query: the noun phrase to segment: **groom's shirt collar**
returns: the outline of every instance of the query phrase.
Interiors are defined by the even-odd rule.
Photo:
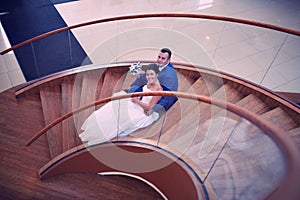
[[[168,65],[170,64],[168,62],[167,64],[161,67],[159,67],[160,72],[161,71]]]

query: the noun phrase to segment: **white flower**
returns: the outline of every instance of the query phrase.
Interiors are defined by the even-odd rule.
[[[141,71],[142,71],[142,64],[141,66],[140,62],[136,63],[133,63],[129,68],[129,72],[128,73],[132,75],[136,75],[137,74]]]

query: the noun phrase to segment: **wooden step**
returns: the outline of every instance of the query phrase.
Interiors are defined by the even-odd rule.
[[[269,106],[268,106],[262,101],[259,98],[252,94],[249,94],[236,103],[234,104],[236,105],[258,115],[260,115],[270,110]],[[239,120],[242,118],[237,115],[229,111],[226,114],[227,117],[237,120]]]
[[[236,103],[234,104],[236,105],[244,108],[247,109],[247,110],[259,115],[269,110],[270,108],[266,105],[258,98],[254,95],[253,94],[249,94],[249,95],[245,97]],[[215,124],[214,120],[219,117],[224,117],[229,118],[238,122],[244,119],[241,118],[241,117],[229,111],[224,112],[224,110],[220,110],[220,112],[213,116],[215,117],[208,119],[205,123],[201,123],[200,128],[199,134],[202,135],[208,134],[207,133],[209,126],[208,124],[212,125]],[[225,127],[227,126],[226,122],[223,126]],[[195,142],[200,142],[196,140]],[[227,129],[226,127],[225,130]]]
[[[194,132],[193,135],[193,143],[190,145],[196,145],[202,141],[208,132],[211,135],[209,135],[210,139],[216,137],[224,132],[228,132],[228,130],[233,130],[234,126],[239,121],[231,119],[226,119],[226,115],[220,114],[219,113],[215,115],[211,118],[203,123],[199,121],[199,117],[197,116],[192,116],[193,112],[191,112],[185,116],[180,123],[182,123],[182,125],[179,130],[176,130],[175,126],[171,128],[165,133],[163,135],[161,138],[161,142],[165,144],[169,144],[171,141],[172,143],[176,140],[184,141],[183,137],[188,133],[190,132]],[[211,134],[215,135],[216,136],[212,136]]]
[[[171,124],[176,124],[175,116],[180,116],[182,112],[180,108],[180,105],[182,108],[182,104],[186,104],[187,100],[189,103],[185,106],[190,105],[191,100],[179,99],[178,100],[169,110],[165,115],[161,116],[160,115],[160,119],[148,127],[135,131],[131,136],[139,138],[146,138],[156,140],[158,140],[160,136],[164,129],[168,129]],[[178,79],[180,87],[179,86],[179,91],[190,91],[191,87],[191,82],[183,77],[182,75],[178,74]],[[194,103],[198,104],[198,102],[194,101],[193,100]]]
[[[292,129],[288,131],[288,135],[292,137],[292,138],[296,143],[299,148],[300,151],[300,127],[298,127],[293,129]]]
[[[208,180],[212,185],[217,193],[221,195],[230,195],[233,188],[235,191],[238,199],[243,197],[243,190],[246,188],[251,188],[260,189],[253,186],[253,182],[260,181],[264,184],[271,181],[276,183],[280,179],[284,172],[283,165],[284,160],[281,156],[277,147],[270,139],[254,126],[244,121],[238,125],[234,120],[227,118],[225,124],[229,129],[223,128],[219,135],[212,132],[208,138],[202,137],[202,142],[192,144],[184,154],[196,164],[202,171],[208,175]],[[178,142],[188,143],[180,138],[179,137]],[[261,193],[268,188],[262,188]],[[227,185],[227,183],[234,183],[234,185]]]
[[[181,116],[187,116],[188,114],[190,120],[195,121],[198,115],[195,111],[199,104],[199,102],[192,100],[180,98],[178,100],[168,111],[162,118],[149,127],[137,131],[131,136],[146,138],[156,140],[160,138],[160,142],[166,142],[168,139],[163,139],[161,140],[160,136],[170,138],[168,137],[173,137],[172,134],[165,134],[164,132],[174,133],[174,134],[178,132],[179,125],[177,122],[181,120]],[[178,92],[184,92],[193,94],[202,93],[202,95],[209,95],[209,90],[207,84],[203,84],[203,80],[200,76],[194,83],[191,79],[187,79],[178,72],[178,79],[179,85]],[[212,86],[215,84],[211,83],[210,84],[212,88],[217,88]],[[190,118],[192,113],[194,118]],[[172,131],[168,131],[170,128]]]
[[[103,74],[105,70],[106,69],[97,69],[99,70],[94,70],[86,72],[77,76],[75,86],[74,84],[73,95],[77,97],[78,99],[78,107],[80,107],[93,103],[97,98],[101,98],[101,94],[103,89],[103,87],[102,82],[104,78]],[[75,121],[75,125],[77,130],[80,131],[83,123],[90,114],[98,108],[96,106],[85,110],[79,113],[74,115],[73,117]],[[101,92],[99,95],[99,91]]]
[[[189,112],[182,116],[178,116],[174,115],[173,119],[177,120],[177,123],[172,126],[171,126],[168,128],[164,128],[160,139],[160,142],[164,144],[168,144],[172,141],[176,140],[176,138],[181,137],[184,133],[185,135],[188,130],[196,130],[199,123],[200,118],[199,117],[199,113],[197,112]],[[172,119],[168,119],[171,121],[172,121]],[[178,119],[179,117],[179,121]]]
[[[113,90],[113,93],[116,93],[126,89],[129,89],[131,84],[133,83],[136,77],[136,76],[130,74],[125,72],[124,74],[121,74],[121,76],[116,84],[116,85]]]
[[[297,127],[297,125],[292,118],[288,116],[288,115],[282,108],[278,107],[276,108],[271,110],[261,115],[263,118],[271,122],[271,123],[285,131],[288,131],[292,129]]]
[[[99,99],[100,99],[112,96],[114,92],[114,91],[119,90],[119,83],[123,81],[125,77],[123,74],[124,74],[124,68],[123,70],[119,68],[109,68],[105,70],[104,76],[101,93],[99,97]]]
[[[225,152],[221,154],[219,158],[216,162],[207,179],[211,183],[215,190],[218,195],[218,198],[227,199],[260,199],[272,191],[280,180],[283,173],[282,167],[284,163],[278,162],[269,162],[268,158],[261,158],[259,154],[255,155],[254,154],[250,155],[246,153],[245,154],[239,153],[240,155],[235,158],[229,151]],[[276,170],[272,171],[272,170],[277,168],[276,164],[280,168],[277,172]],[[238,151],[234,153],[238,155]],[[273,169],[273,164],[275,166]]]
[[[159,134],[166,130],[172,127],[174,131],[174,126],[176,129],[176,123],[180,120],[180,116],[185,116],[193,110],[194,112],[199,103],[196,101],[184,99],[179,99],[170,109],[165,115],[156,122],[149,127],[144,128],[136,131],[130,136],[141,138],[146,138],[156,140],[160,137]],[[203,95],[209,95],[209,88],[217,88],[212,81],[207,83],[211,85],[209,86],[206,85],[201,77],[194,83],[192,79],[187,79],[179,73],[178,74],[179,87],[177,91],[190,93],[195,94],[200,93]],[[133,81],[134,76],[127,74],[124,82]]]
[[[223,83],[225,84],[221,87],[215,92],[211,95],[212,98],[223,101],[233,103],[235,103],[242,99],[245,96],[237,90],[233,85],[234,84],[228,83]]]
[[[192,80],[184,78],[179,72],[178,74],[179,87],[178,90],[180,92],[185,92],[195,94],[208,95],[211,93],[209,92],[214,92],[218,87],[218,85],[213,82],[210,81],[210,79],[204,81],[200,76],[193,84]],[[184,116],[192,111],[195,111],[195,108],[199,106],[197,101],[183,99],[179,99],[170,109],[166,114],[166,118],[164,124],[164,130],[168,130],[169,128],[174,126],[180,119],[180,116]],[[125,81],[125,82],[132,81],[135,77],[131,75],[127,75]],[[159,124],[158,126],[153,129],[155,130],[160,130],[161,124],[163,123],[158,123]],[[141,135],[143,134],[138,134]]]
[[[46,126],[61,116],[62,105],[61,98],[61,89],[59,85],[55,86],[47,87],[40,88],[40,97],[42,105],[44,118],[45,122],[45,126]],[[50,129],[47,133],[49,147],[50,153],[51,158],[52,158],[58,155],[63,152],[62,146],[63,146],[62,128],[62,124],[60,123],[54,127]]]
[[[246,109],[251,112],[258,114],[261,114],[269,110],[269,107],[264,104],[261,100],[252,94],[249,94],[249,95],[245,97],[236,103],[235,105],[242,107]],[[236,121],[237,122],[243,120],[242,118],[235,114],[228,111],[224,112],[224,110],[220,110],[216,115],[212,116],[212,118],[199,125],[199,130],[198,134],[200,135],[204,135],[208,133],[209,128],[215,124],[214,120],[220,117],[224,117],[229,118]],[[227,122],[226,124],[224,120],[224,124],[220,124],[222,127],[217,130],[220,132],[225,131],[229,128]],[[195,142],[199,142],[199,140],[195,140]]]
[[[81,144],[81,141],[77,134],[79,134],[75,126],[75,122],[73,116],[62,122],[62,126],[63,144],[63,152],[64,152],[76,146]],[[73,90],[75,82],[74,80],[69,80],[62,83],[62,115],[63,115],[70,112],[76,108],[78,108],[78,97],[75,96],[75,92],[73,95]]]
[[[192,100],[184,99],[179,99],[179,101],[172,107],[170,109],[167,114],[167,119],[164,127],[163,134],[161,140],[161,142],[166,143],[172,138],[174,138],[177,133],[179,132],[180,126],[181,126],[179,122],[182,120],[184,120],[188,122],[195,122],[199,117],[199,112],[201,117],[201,112],[200,108],[205,108],[210,107],[210,105],[196,101]],[[215,82],[210,82],[210,80],[205,80],[201,77],[199,77],[192,85],[190,88],[186,89],[186,91],[185,92],[193,94],[197,94],[207,96],[209,96],[211,92],[215,92],[218,89],[219,85],[214,83]],[[202,105],[202,107],[199,106]]]
[[[268,106],[267,106],[258,98],[252,94],[250,94],[242,99],[236,103],[234,104],[236,105],[244,108],[247,109],[247,110],[257,114],[261,114],[269,110]],[[224,117],[232,119],[238,122],[238,121],[242,120],[242,118],[235,114],[229,111],[225,111],[220,109],[220,111],[214,115],[209,119],[203,123],[202,122],[199,126],[199,134],[201,135],[205,135],[207,132],[210,126],[211,126],[216,123],[213,121],[217,118],[222,117]],[[225,131],[227,128],[227,124],[220,124],[224,127],[221,129],[218,130],[220,131]]]
[[[277,155],[279,154],[277,149],[273,142],[268,142],[271,140],[266,136],[265,136],[254,126],[248,125],[249,128],[242,128],[243,132],[247,130],[247,135],[241,138],[246,138],[247,140],[242,141],[238,136],[235,142],[229,142],[224,151],[227,155],[229,147],[230,149],[234,148],[235,154],[230,153],[228,158],[231,159],[233,170],[238,173],[232,175],[232,178],[229,179],[222,177],[227,174],[222,173],[218,167],[214,167],[212,174],[208,179],[218,194],[227,195],[231,195],[231,189],[237,190],[237,195],[243,195],[238,192],[247,188],[253,187],[250,182],[245,182],[244,178],[249,171],[253,171],[252,174],[260,174],[259,169],[266,164],[261,164],[255,168],[256,164],[251,163],[247,164],[247,162],[240,166],[240,160],[245,160],[245,157],[238,154],[237,152],[244,151],[248,148],[248,151],[252,152],[253,158],[261,157],[254,162],[260,163],[264,162],[262,157],[270,162],[270,160],[266,158],[274,154]],[[199,141],[204,140],[203,136],[195,138],[197,142],[191,146],[185,154],[198,165],[205,172],[208,168],[215,161],[216,157],[220,151],[222,145],[216,143],[214,149],[210,151],[210,155],[202,159],[199,154],[201,146],[204,143],[199,143]],[[242,106],[248,102],[254,106],[249,105],[249,110],[258,114],[266,112],[269,108],[262,103],[253,95],[249,95],[237,103],[237,105]],[[264,177],[267,172],[271,173],[273,177],[276,176],[278,170],[282,172],[284,169],[279,169],[273,168],[272,170],[268,169],[264,169],[260,177]],[[236,188],[228,188],[224,187],[228,181],[232,183],[236,183]],[[269,164],[268,167],[275,165],[276,166],[281,165],[280,160],[277,164],[276,161],[277,159],[273,159]],[[262,140],[257,138],[259,137],[267,138],[259,144],[255,142]],[[224,160],[224,152],[220,155],[221,160]],[[299,134],[299,130],[295,129],[295,135]],[[223,136],[227,132],[223,130],[221,132]],[[226,136],[225,138],[219,141],[226,141]],[[243,196],[235,196],[235,198],[239,198]],[[273,180],[264,180],[268,182]],[[227,158],[226,163],[229,163]],[[265,191],[269,188],[264,188]],[[202,130],[203,126],[199,129]],[[181,137],[177,140],[180,141]],[[235,125],[231,125],[232,128]],[[253,149],[250,151],[249,148]],[[215,148],[218,146],[220,148]],[[281,177],[277,177],[278,179]],[[215,174],[216,172],[217,176]]]
[[[184,92],[193,94],[197,95],[210,96],[210,93],[215,91],[216,90],[217,90],[218,85],[217,85],[212,82],[205,82],[202,77],[199,77],[191,86],[188,84],[184,87],[181,86],[181,91]],[[169,112],[173,112],[173,114],[178,113],[177,111],[180,110],[184,111],[179,113],[182,113],[184,117],[184,115],[192,111],[195,112],[195,108],[198,107],[199,103],[202,103],[193,100],[189,100],[179,99],[179,101],[171,108]],[[172,126],[179,120],[175,121],[174,120],[173,118],[170,122],[171,122],[168,127],[168,125],[166,125],[167,129],[169,126]],[[196,103],[191,103],[194,102]]]
[[[236,103],[242,99],[244,97],[243,94],[239,93],[230,83],[226,83],[211,95],[210,97],[217,100],[232,103]],[[222,108],[216,107],[217,106],[202,103],[199,107],[200,113],[200,119],[202,123],[216,115],[225,116],[227,113],[227,111]]]
[[[253,113],[260,115],[270,110],[270,108],[260,99],[254,95],[252,94],[250,94],[248,95],[235,104],[236,105],[245,109]]]
[[[187,155],[192,157],[194,156],[198,156],[202,157],[205,156],[205,153],[208,153],[217,146],[222,147],[225,143],[227,139],[234,129],[236,124],[239,123],[236,121],[228,118],[222,117],[215,117],[211,119],[200,125],[198,131],[197,129],[197,134],[192,143],[189,149],[186,153]]]
[[[159,144],[163,146],[166,145],[171,149],[180,154],[186,154],[186,152],[193,144],[195,140],[195,138],[199,137],[198,132],[198,124],[196,120],[193,120],[183,125],[178,128],[175,133],[170,135],[164,133],[161,138]],[[172,127],[168,132],[168,133],[172,131]]]
[[[205,153],[209,153],[211,151],[219,151],[218,146],[219,148],[223,147],[226,141],[231,134],[235,134],[235,135],[229,142],[230,145],[238,149],[244,148],[248,145],[245,142],[257,136],[257,134],[262,132],[260,130],[245,120],[239,121],[224,117],[214,117],[199,126],[198,132],[192,143],[190,148],[186,154],[192,156],[196,155],[200,157],[203,157]],[[240,135],[236,135],[237,130]],[[203,132],[204,129],[207,132]],[[237,142],[241,140],[241,143]],[[181,140],[181,138],[178,139]]]

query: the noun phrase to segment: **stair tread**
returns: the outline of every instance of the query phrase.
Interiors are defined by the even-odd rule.
[[[167,130],[172,129],[173,132],[176,133],[178,128],[178,123],[176,123],[180,120],[181,116],[186,116],[191,113],[196,113],[194,112],[190,112],[196,110],[199,104],[199,102],[193,100],[183,99],[178,99],[178,100],[170,109],[166,114],[166,118],[164,124],[162,124],[162,119],[158,122],[155,123],[148,128],[139,130],[133,134],[136,136],[141,136],[145,133],[145,136],[151,135],[152,137],[154,133],[154,132],[159,133],[160,133],[162,125],[164,125],[162,133],[163,132]],[[179,75],[178,78],[180,87],[179,90],[189,93],[196,93],[201,91],[204,95],[208,95],[210,93],[209,92],[206,85],[203,86],[203,81],[201,77],[200,77],[191,85],[190,81],[188,81],[183,77]],[[163,133],[162,137],[172,137],[172,135],[164,134]],[[166,139],[162,138],[162,142],[166,142]],[[158,136],[156,136],[155,139],[158,139]],[[151,138],[154,139],[153,137]]]
[[[199,77],[192,85],[191,87],[187,88],[186,87],[187,93],[189,93],[202,95],[206,96],[210,96],[210,92],[214,91],[216,90],[218,86],[212,82],[209,82],[209,80],[205,80],[204,81],[202,77]],[[175,104],[168,112],[173,113],[172,116],[184,116],[192,111],[195,112],[197,108],[201,102],[197,102],[192,100],[186,100],[180,99],[180,101]],[[173,120],[169,120],[170,124],[169,124],[164,125],[168,128],[172,126],[178,121],[181,119],[179,117],[177,120],[171,119]],[[176,114],[176,115],[173,114],[177,113]]]
[[[135,137],[150,138],[155,140],[158,139],[160,133],[163,126],[167,128],[170,126],[170,122],[174,122],[172,124],[176,124],[174,117],[175,117],[174,113],[176,113],[176,116],[180,115],[181,111],[180,108],[180,104],[187,101],[187,100],[178,99],[178,100],[163,117],[161,116],[159,120],[148,127],[135,131],[132,135]],[[191,89],[191,83],[188,81],[183,77],[179,75],[178,76],[179,85],[181,85],[180,90],[184,91],[189,90],[190,87]]]
[[[249,94],[244,98],[240,100],[240,101],[236,103],[236,105],[241,107],[247,110],[260,115],[261,114],[271,109],[264,103],[264,102],[254,95],[253,94]]]
[[[120,74],[120,69],[116,68],[109,68],[105,70],[104,77],[101,94],[100,95],[100,99],[112,96],[115,90],[116,90],[116,86],[118,86],[118,82],[125,78],[124,77],[121,72]]]
[[[234,104],[240,107],[258,115],[260,115],[270,110],[270,108],[262,101],[259,98],[252,94],[249,94],[236,103]],[[225,115],[228,115],[226,116],[236,120],[238,120],[242,118],[236,114],[229,112],[229,113]]]
[[[292,129],[288,131],[288,135],[292,137],[292,138],[296,143],[299,148],[300,151],[300,127],[298,127],[293,129]]]
[[[169,139],[174,137],[174,134],[176,134],[179,125],[176,125],[175,123],[183,120],[188,122],[195,121],[195,118],[190,118],[192,112],[193,113],[197,113],[197,115],[196,119],[202,123],[206,120],[217,114],[225,115],[226,113],[224,109],[205,103],[189,101],[188,100],[185,106],[184,104],[184,109],[182,109],[183,111],[180,116],[179,114],[178,116],[178,111],[175,116],[174,114],[170,121],[172,122],[171,125],[167,126],[169,128],[163,129],[168,133],[164,133],[162,136],[162,142],[164,142],[168,143]],[[235,102],[241,99],[243,96],[240,94],[229,85],[231,84],[225,84],[222,88],[217,89],[217,86],[213,88],[217,90],[211,95],[215,98],[224,98],[228,101],[231,102]],[[201,83],[204,81],[200,79],[194,83],[193,86],[195,89],[195,91],[201,92],[199,91],[204,88],[203,87]],[[207,89],[203,90],[205,94],[209,94],[210,91]],[[175,107],[174,109],[180,110],[179,109]],[[173,118],[176,117],[176,119]],[[196,87],[199,86],[198,88]],[[199,116],[200,113],[200,118]]]
[[[180,116],[186,116],[193,111],[194,113],[198,106],[199,102],[191,100],[185,99],[179,99],[170,109],[166,114],[166,119],[164,125],[162,120],[153,124],[145,129],[141,129],[136,131],[132,136],[137,137],[146,137],[146,138],[150,136],[152,139],[156,138],[157,140],[158,136],[154,137],[155,133],[160,133],[162,125],[164,126],[163,131],[170,129],[172,126],[172,130],[177,129],[175,128],[179,125],[175,124],[180,120]],[[215,91],[218,87],[218,85],[210,81],[209,79],[205,81],[200,77],[192,84],[190,80],[185,79],[182,75],[178,74],[179,86],[179,91],[196,94],[207,95],[212,91]],[[165,133],[163,137],[169,137]]]
[[[80,81],[74,86],[73,90],[75,89],[75,91],[73,91],[74,95],[74,96],[79,99],[74,101],[77,101],[78,107],[81,107],[89,104],[94,102],[97,98],[99,95],[99,89],[102,85],[103,75],[105,69],[100,69],[102,70],[94,70],[86,72],[79,77],[76,78]],[[96,107],[91,107],[73,116],[75,123],[76,128],[80,131],[80,128],[85,120],[92,112],[96,110]],[[101,94],[103,89],[101,89]]]
[[[61,116],[61,93],[60,86],[53,86],[51,87],[44,87],[40,89],[40,95],[42,106],[44,117],[45,122],[45,126],[49,124],[56,119]],[[62,133],[62,129],[61,122],[54,127],[50,129],[47,133],[50,155],[52,158],[62,153],[62,140],[63,142]]]
[[[63,152],[64,152],[80,144],[81,144],[80,137],[79,139],[78,134],[75,126],[75,122],[73,116],[62,122],[62,126],[63,144]],[[62,86],[62,114],[65,114],[72,111],[74,107],[78,107],[76,102],[78,101],[73,97],[73,93],[74,81],[67,81],[62,83],[61,88]]]
[[[124,73],[126,74],[122,75],[117,83],[115,88],[114,89],[113,93],[114,93],[127,89],[129,89],[131,84],[134,82],[135,78],[135,76],[128,73]]]
[[[240,188],[252,187],[252,181],[259,178],[265,182],[275,179],[279,181],[284,171],[283,164],[284,160],[280,153],[278,148],[268,136],[263,134],[256,128],[246,122],[242,122],[246,124],[240,124],[241,127],[237,126],[236,132],[229,129],[225,131],[224,130],[220,136],[213,136],[204,140],[200,143],[192,144],[185,153],[188,158],[206,174],[210,172],[208,179],[212,184],[218,188],[219,193],[223,186],[226,188],[226,185],[222,185],[218,186],[218,181],[226,180],[231,182],[235,182],[236,185],[241,186]],[[232,170],[230,176],[226,177],[223,177],[223,163],[228,167],[226,170]],[[226,119],[229,128],[235,126],[235,121],[230,119]],[[249,126],[251,134],[249,135],[245,130],[247,126]],[[239,193],[239,187],[236,187],[237,196]],[[226,144],[227,139],[231,134],[231,137]],[[210,139],[216,137],[216,141]],[[254,174],[251,178],[248,177]],[[177,140],[180,141],[181,137]],[[209,170],[213,167],[212,171]]]
[[[278,107],[277,107],[261,115],[262,117],[283,130],[286,131],[290,130],[296,127],[297,127],[297,125],[293,120],[292,118],[288,116],[288,115],[282,108]]]
[[[241,93],[231,86],[231,84],[227,83],[226,83],[221,87],[217,90],[217,91],[213,93],[212,98],[214,98],[223,101],[234,103],[238,102],[238,101],[244,97],[242,93]]]

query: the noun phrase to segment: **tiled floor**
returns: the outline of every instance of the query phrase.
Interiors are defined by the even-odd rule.
[[[20,84],[25,82],[25,79],[20,68],[16,59],[13,53],[12,52],[5,55],[1,56],[0,57],[0,92],[12,87]],[[10,47],[10,45],[7,39],[1,24],[0,25],[0,51],[5,50],[5,49]]]
[[[300,37],[255,27],[226,22],[190,19],[163,19],[151,18],[153,19],[131,20],[95,25],[83,28],[74,29],[73,32],[94,63],[118,62],[128,60],[144,60],[155,59],[157,48],[168,46],[174,51],[173,61],[186,62],[201,66],[212,67],[233,74],[262,85],[275,91],[294,92],[300,93]],[[107,1],[103,0],[82,0],[57,5],[55,6],[67,24],[72,25],[98,19],[124,15],[152,13],[193,13],[233,17],[268,23],[293,29],[300,30],[300,0],[294,0],[217,0],[169,0],[161,1],[147,0],[143,1],[137,0],[128,1],[124,0]],[[0,90],[16,85],[24,81],[11,54],[0,57]],[[0,38],[0,46],[3,50],[4,41]]]

